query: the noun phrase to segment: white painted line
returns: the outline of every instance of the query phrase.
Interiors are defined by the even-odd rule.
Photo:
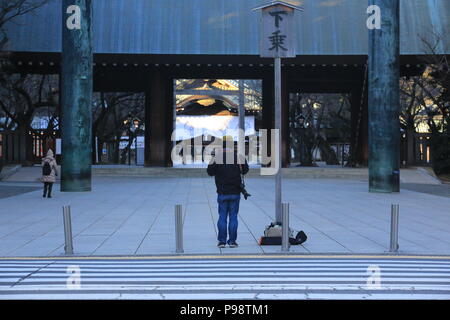
[[[81,277],[86,278],[102,278],[109,279],[113,277],[124,277],[126,276],[133,277],[158,276],[159,275],[170,277],[177,276],[197,276],[201,275],[210,277],[212,278],[216,276],[247,276],[251,275],[260,276],[266,276],[270,275],[282,277],[286,275],[307,277],[314,276],[320,276],[324,277],[339,276],[343,277],[350,276],[369,277],[365,269],[360,269],[359,272],[313,272],[274,270],[249,270],[243,271],[215,270],[212,272],[204,273],[203,271],[193,270],[177,270],[179,271],[169,273],[165,270],[142,272],[114,272],[106,273],[81,272]],[[404,272],[382,272],[380,277],[406,276],[410,277],[425,278],[428,276],[442,277],[441,278],[450,280],[450,272],[445,273],[427,272],[416,272],[412,273]],[[49,279],[66,278],[68,276],[66,272],[57,272],[57,273],[42,271],[31,274],[31,278],[51,278]],[[6,273],[0,273],[0,281],[3,277],[12,276],[20,277],[31,273],[4,272]]]
[[[312,281],[325,283],[328,282],[335,282],[344,283],[350,281],[367,283],[367,276],[355,277],[306,277],[302,276],[294,277],[282,277],[266,276],[262,278],[255,277],[247,278],[228,276],[206,278],[200,277],[172,278],[170,275],[165,277],[164,276],[158,277],[126,278],[127,277],[105,278],[100,277],[94,278],[82,278],[82,283],[99,282],[105,281],[112,282],[137,283],[142,282],[176,282],[180,283],[187,282],[253,282],[277,282],[286,281],[308,282]],[[431,282],[450,284],[450,278],[448,277],[436,278],[426,278],[424,277],[415,279],[409,278],[395,277],[397,278],[382,279],[383,283],[396,282],[406,282],[410,283]],[[45,282],[58,281],[55,279],[45,277],[41,278],[30,277],[23,280],[21,283]],[[61,280],[66,282],[66,279]]]

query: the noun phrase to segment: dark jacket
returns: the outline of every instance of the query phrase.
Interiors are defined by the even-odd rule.
[[[237,161],[237,153],[233,151],[228,151],[226,152],[217,154],[215,158],[213,158],[211,162],[208,166],[207,171],[208,175],[214,176],[218,194],[240,194],[241,190],[241,172],[239,166],[242,168],[242,174],[246,174],[249,170],[249,168],[246,159],[240,162],[246,162],[239,165]],[[227,164],[226,159],[226,153],[234,152],[232,164]],[[214,160],[217,158],[218,159],[222,158],[223,160],[221,164]]]

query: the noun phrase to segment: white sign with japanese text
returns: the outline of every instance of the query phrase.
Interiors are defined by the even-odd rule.
[[[288,7],[277,5],[266,8],[262,10],[262,25],[260,37],[260,57],[277,58],[295,57],[295,37],[293,25],[293,20],[294,10]]]

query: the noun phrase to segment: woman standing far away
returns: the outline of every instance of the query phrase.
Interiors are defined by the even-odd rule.
[[[42,159],[42,181],[44,184],[44,190],[43,195],[44,199],[46,197],[51,198],[51,194],[53,185],[56,181],[57,171],[57,164],[52,150],[50,149],[49,149],[45,158]]]

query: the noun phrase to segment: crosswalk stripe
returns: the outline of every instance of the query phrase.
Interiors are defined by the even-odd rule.
[[[48,260],[39,260],[31,259],[27,260],[5,259],[0,260],[0,266],[9,264],[22,265],[28,264],[43,265],[51,263],[60,264],[71,264],[75,262],[79,264],[83,264],[87,265],[91,264],[96,265],[119,265],[123,264],[138,265],[143,264],[147,265],[154,264],[175,264],[177,265],[181,263],[186,264],[196,264],[200,261],[207,263],[220,264],[224,262],[237,264],[258,263],[303,263],[307,264],[316,263],[328,264],[345,263],[359,264],[372,263],[415,263],[439,265],[450,265],[450,257],[447,259],[434,260],[426,259],[392,259],[388,258],[382,259],[358,259],[358,260],[346,258],[332,259],[310,259],[294,258],[276,259],[265,258],[255,259],[221,259],[219,255],[217,259],[181,259],[163,260],[165,259],[139,260],[119,260],[115,261],[110,259],[104,260],[93,259],[89,260],[77,258]]]
[[[313,276],[309,277],[292,275],[276,276],[270,275],[262,277],[251,275],[229,277],[207,276],[169,276],[165,277],[160,275],[152,277],[103,277],[91,278],[83,277],[81,281],[82,285],[93,283],[101,284],[105,283],[123,283],[127,285],[143,283],[147,284],[176,282],[179,283],[198,283],[202,282],[223,283],[288,283],[323,283],[327,284],[332,283],[367,283],[367,277],[361,276],[346,277],[342,276],[334,276],[330,277],[322,276]],[[413,286],[416,284],[435,284],[450,285],[450,280],[440,277],[392,277],[388,278],[382,277],[382,284],[408,283]],[[38,278],[34,277],[24,280],[18,277],[0,279],[0,287],[7,286],[15,286],[39,284],[45,284],[60,283],[67,284],[68,278]]]
[[[242,276],[249,276],[253,275],[258,276],[266,276],[271,275],[284,276],[288,275],[309,277],[314,276],[334,276],[347,277],[350,275],[354,275],[367,277],[367,273],[362,271],[356,272],[336,272],[330,271],[320,272],[316,271],[312,272],[294,271],[285,271],[283,270],[274,272],[272,271],[250,271],[233,272],[202,272],[205,277],[225,275]],[[83,278],[102,277],[108,278],[113,277],[122,277],[126,276],[131,277],[139,277],[163,275],[172,277],[181,276],[185,277],[198,275],[198,272],[192,271],[188,272],[172,271],[167,272],[162,271],[154,272],[134,272],[132,273],[123,271],[125,272],[82,272]],[[448,272],[440,271],[442,272],[382,272],[383,278],[388,278],[397,276],[417,278],[436,277],[448,277]],[[33,274],[33,278],[67,278],[67,273],[53,272],[42,272],[40,271]],[[0,273],[0,279],[7,278],[13,276],[20,276],[27,275],[30,273],[26,272],[17,273],[15,272]]]
[[[339,268],[343,269],[354,268],[365,268],[369,265],[376,265],[380,267],[396,269],[402,268],[407,269],[413,268],[428,269],[436,269],[440,268],[444,270],[450,269],[450,265],[435,265],[413,264],[405,264],[401,263],[393,264],[380,263],[350,264],[323,264],[319,263],[315,264],[296,264],[284,263],[262,264],[249,264],[237,265],[229,263],[223,264],[209,263],[205,262],[194,264],[185,264],[183,263],[167,265],[160,264],[144,265],[117,265],[113,264],[105,265],[86,265],[75,263],[65,265],[55,264],[21,266],[12,264],[8,265],[0,266],[0,271],[19,268],[24,269],[34,269],[39,268],[56,269],[63,269],[75,265],[86,270],[92,270],[96,269],[100,270],[119,269],[123,270],[136,269],[169,269],[192,268],[199,269],[206,268],[211,269],[232,268],[236,269],[249,268],[303,268]]]
[[[334,258],[296,259],[267,258],[263,259],[213,259],[131,260],[72,259],[68,260],[49,259],[41,261],[27,260],[3,259],[0,264],[0,299],[32,297],[53,298],[70,298],[79,297],[82,292],[84,299],[108,297],[126,294],[130,299],[145,296],[157,298],[182,295],[182,299],[189,299],[196,296],[221,297],[225,293],[236,299],[255,296],[305,298],[329,296],[335,298],[341,296],[363,298],[376,296],[420,298],[450,298],[450,259],[431,260],[415,259],[338,259]],[[72,274],[67,269],[72,266],[77,268],[80,277],[79,288],[70,287]],[[372,274],[367,270],[370,265],[378,268],[380,282],[374,285],[369,278]]]
[[[357,264],[351,263],[345,263],[328,264],[318,263],[314,264],[308,263],[255,263],[239,264],[227,263],[226,267],[233,267],[237,268],[242,267],[299,267],[305,268],[312,267],[330,267],[334,268],[347,267],[365,267],[368,265],[375,265],[387,267],[421,267],[425,268],[434,267],[450,268],[450,264],[446,265],[413,263],[382,263],[372,262],[370,263]],[[0,266],[0,271],[9,268],[40,268],[44,267],[53,268],[62,268],[73,265],[76,265],[86,269],[93,268],[159,268],[157,267],[169,268],[173,266],[177,268],[185,267],[187,268],[192,266],[196,268],[206,266],[210,268],[217,267],[221,268],[225,265],[222,263],[211,263],[203,262],[201,265],[197,264],[187,264],[183,263],[177,264],[152,264],[146,265],[142,264],[138,265],[131,264],[125,265],[116,264],[101,265],[91,264],[87,265],[75,262],[67,264],[56,264],[34,265],[18,265],[12,264]]]
[[[68,256],[48,257],[0,257],[0,261],[60,261],[80,260],[89,261],[137,261],[143,261],[162,260],[166,261],[177,260],[206,260],[210,259],[215,260],[242,260],[246,259],[261,260],[274,259],[291,260],[295,259],[308,260],[315,260],[319,259],[332,261],[333,260],[371,260],[378,259],[401,260],[405,261],[410,260],[430,260],[428,261],[450,260],[450,256],[428,255],[380,255],[330,254],[281,254],[271,254],[259,255],[239,254],[227,255],[224,254],[220,255],[155,255],[113,256],[78,256],[72,257]]]

